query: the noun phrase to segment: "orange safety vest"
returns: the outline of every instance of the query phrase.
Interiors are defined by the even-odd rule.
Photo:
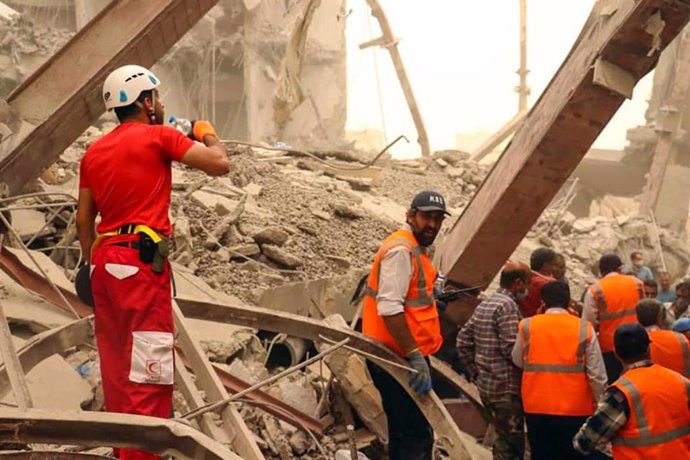
[[[587,416],[594,414],[595,402],[590,387],[585,367],[586,347],[591,342],[594,332],[592,325],[585,320],[568,314],[541,314],[521,320],[519,324],[519,332],[523,345],[522,400],[525,413],[565,416]]]
[[[425,356],[435,353],[441,347],[442,341],[439,317],[433,297],[433,285],[437,276],[437,271],[433,266],[430,258],[418,243],[412,233],[406,230],[400,230],[395,232],[384,241],[375,255],[373,264],[369,274],[364,300],[363,317],[363,334],[373,338],[389,347],[402,356],[404,352],[390,334],[382,316],[378,312],[376,298],[378,294],[381,262],[387,253],[394,248],[402,246],[409,251],[413,268],[413,273],[404,303],[404,312],[408,327],[421,353]]]
[[[614,351],[613,337],[616,329],[620,324],[637,323],[636,305],[644,296],[642,282],[633,276],[619,274],[615,276],[606,276],[588,288],[598,306],[599,316],[599,340],[602,352],[610,352]]]
[[[650,349],[651,353],[651,359],[654,363],[677,372],[686,377],[690,377],[690,344],[685,336],[676,332],[664,330],[647,331],[651,341]]]
[[[651,366],[628,370],[613,385],[625,395],[629,407],[630,417],[612,440],[614,460],[666,459],[690,459],[690,381],[675,372],[655,364]]]

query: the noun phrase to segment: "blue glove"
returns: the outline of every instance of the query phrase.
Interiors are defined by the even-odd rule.
[[[410,376],[408,384],[417,394],[427,394],[432,388],[432,383],[429,366],[420,351],[416,349],[406,357],[411,368],[416,370],[418,373],[410,373]]]
[[[440,313],[444,312],[447,308],[448,305],[445,301],[439,300],[439,296],[443,293],[441,286],[434,286],[433,291],[433,296],[435,300],[437,309]]]

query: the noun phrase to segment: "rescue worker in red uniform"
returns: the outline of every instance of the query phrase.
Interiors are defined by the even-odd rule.
[[[174,368],[173,354],[174,332],[171,298],[170,266],[167,260],[168,240],[173,230],[169,217],[171,193],[171,162],[178,161],[214,176],[227,173],[229,169],[227,154],[211,125],[204,121],[194,122],[192,134],[197,143],[172,127],[163,126],[164,108],[158,93],[159,80],[147,69],[134,64],[115,69],[104,81],[103,94],[106,110],[114,109],[120,124],[108,134],[93,143],[81,161],[77,226],[84,259],[90,263],[91,285],[95,307],[95,332],[99,352],[106,411],[168,418],[171,412]],[[115,449],[120,459],[157,459],[155,455],[133,449]],[[95,226],[98,214],[101,221]]]
[[[424,191],[415,196],[406,217],[406,224],[383,241],[377,252],[369,275],[365,294],[362,326],[364,334],[384,344],[406,359],[415,372],[410,375],[409,385],[413,391],[422,394],[429,392],[432,387],[428,356],[438,351],[442,343],[438,311],[433,295],[433,289],[437,276],[427,250],[436,237],[447,213],[443,197],[436,192]],[[431,460],[433,447],[433,431],[425,417],[403,387],[385,371],[369,360],[367,364],[373,381],[381,395],[384,409],[388,420],[388,453],[390,460]]]
[[[624,364],[625,369],[621,377],[607,389],[596,410],[574,437],[573,444],[576,450],[586,454],[611,441],[614,460],[690,459],[690,381],[674,371],[652,363],[649,350],[650,339],[641,324],[626,324],[617,327],[614,338],[615,352]]]
[[[667,322],[666,317],[666,310],[662,303],[655,299],[642,299],[636,307],[638,321],[646,330],[651,341],[650,352],[652,362],[677,372],[690,379],[690,344],[685,336],[678,332],[663,329]]]
[[[644,298],[643,283],[634,276],[621,274],[623,267],[621,259],[615,254],[605,254],[600,258],[599,265],[601,279],[588,288],[585,295],[582,317],[593,324],[599,335],[599,340],[609,382],[610,384],[619,377],[622,370],[622,365],[615,355],[613,339],[616,328],[624,323],[637,323],[636,308],[638,301]]]

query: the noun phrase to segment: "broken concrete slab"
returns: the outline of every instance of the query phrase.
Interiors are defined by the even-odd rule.
[[[193,319],[186,319],[185,322],[192,336],[201,346],[204,351],[211,361],[222,363],[228,363],[232,361],[237,357],[247,358],[250,353],[252,342],[256,340],[255,334],[256,330],[240,326]]]
[[[261,245],[268,244],[278,246],[282,246],[286,243],[289,238],[289,233],[282,228],[278,227],[267,227],[255,233],[252,237],[257,244]]]
[[[269,244],[265,244],[261,246],[263,254],[271,260],[287,268],[293,269],[302,266],[304,262],[302,259],[277,246]]]
[[[198,190],[191,195],[191,198],[197,202],[200,205],[210,210],[220,211],[219,215],[225,216],[231,213],[239,204],[239,200],[233,200],[221,195],[200,190]]]
[[[84,379],[59,355],[53,355],[33,367],[26,375],[26,380],[34,407],[38,409],[63,410],[80,410],[93,399],[94,394],[91,385]],[[2,400],[3,403],[14,404],[14,397],[11,392]],[[13,340],[19,350],[26,341],[13,336]]]
[[[255,256],[261,253],[260,247],[255,243],[245,243],[236,245],[227,248],[230,254],[230,258],[234,258],[251,257]]]
[[[350,301],[359,280],[364,273],[364,270],[352,270],[342,275],[303,282],[285,284],[276,288],[264,290],[257,304],[262,307],[316,318],[320,318],[334,314],[339,314],[350,322],[354,314],[355,308],[350,305]]]
[[[343,218],[348,219],[359,219],[365,216],[361,210],[354,206],[346,203],[340,202],[335,202],[330,204],[336,215]]]
[[[347,350],[341,349],[326,357],[325,362],[337,378],[340,386],[343,390],[346,397],[369,430],[386,444],[388,438],[387,417],[383,409],[381,398],[369,375],[364,359]],[[333,315],[324,319],[325,323],[333,327],[348,328],[347,322],[339,315]],[[321,352],[321,346],[317,343],[317,349]]]
[[[55,232],[55,228],[49,225],[42,229],[46,222],[46,218],[43,212],[31,209],[10,210],[12,227],[16,230],[22,240],[26,242],[33,237],[40,231],[39,237],[47,236]]]

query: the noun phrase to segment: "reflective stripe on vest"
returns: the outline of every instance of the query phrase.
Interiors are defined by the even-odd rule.
[[[523,370],[529,372],[542,372],[565,373],[580,373],[585,371],[585,358],[587,339],[587,321],[580,318],[580,323],[578,341],[577,360],[577,364],[573,365],[534,364],[528,362],[528,355],[530,343],[529,336],[530,317],[523,320],[523,332],[525,340],[523,355],[524,357]]]
[[[602,289],[599,283],[596,283],[592,286],[596,292],[595,300],[599,308],[599,315],[600,320],[607,320],[618,319],[630,315],[636,315],[636,307],[632,308],[613,313],[608,313],[608,309],[605,297]],[[641,300],[644,296],[640,286],[638,285],[638,291]]]
[[[426,276],[422,267],[421,255],[422,251],[421,247],[410,247],[410,242],[403,238],[397,238],[387,243],[387,248],[382,248],[383,251],[388,251],[399,245],[406,246],[414,258],[418,269],[418,277],[417,288],[419,295],[418,299],[406,300],[403,307],[415,308],[428,306],[433,303],[433,299],[426,293]],[[365,295],[372,296],[375,300],[378,295],[378,291],[367,285],[364,291]],[[377,280],[376,285],[378,286],[380,282],[380,260],[377,269]]]
[[[632,405],[631,410],[634,410],[638,431],[639,429],[639,437],[635,438],[627,438],[617,437],[611,440],[613,444],[621,446],[634,447],[648,447],[663,444],[685,436],[690,435],[690,425],[681,427],[661,433],[651,435],[649,426],[643,405],[641,396],[636,386],[625,377],[621,377],[617,383],[623,386],[629,393]],[[688,400],[690,400],[690,382],[684,381]],[[688,401],[685,401],[686,406]]]

